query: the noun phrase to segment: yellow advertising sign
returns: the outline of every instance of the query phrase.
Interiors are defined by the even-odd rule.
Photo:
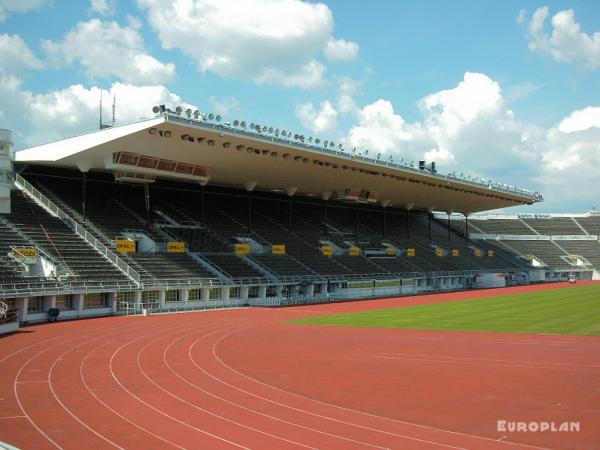
[[[414,257],[416,254],[416,250],[413,248],[408,248],[407,251],[407,256],[412,257]]]
[[[322,246],[321,249],[322,254],[326,256],[332,256],[333,254],[333,247],[331,246]]]
[[[186,243],[184,242],[178,241],[174,241],[172,242],[168,242],[167,245],[167,252],[170,253],[185,253],[186,251]]]
[[[38,251],[36,248],[30,247],[19,247],[14,249],[14,252],[24,257],[29,258],[36,258],[38,255]]]
[[[436,248],[435,252],[436,256],[441,257],[443,257],[445,255],[445,251],[441,248]]]
[[[275,244],[277,245],[272,245],[272,254],[275,255],[285,255],[286,253],[286,246],[281,244]]]
[[[116,240],[116,250],[119,252],[123,253],[136,252],[136,242],[132,240]]]
[[[454,257],[458,257],[460,253],[459,250],[460,249],[452,249],[452,256]]]
[[[238,255],[246,255],[250,253],[250,245],[248,244],[235,244],[235,253]]]
[[[492,250],[488,250],[487,252],[487,256],[489,257],[493,257],[494,255],[494,251]]]
[[[479,249],[477,249],[474,251],[474,255],[477,257],[481,257],[482,255],[482,251]]]
[[[349,255],[352,256],[357,256],[361,254],[361,250],[359,247],[353,246],[349,248]]]
[[[396,255],[396,248],[392,247],[387,247],[386,250],[386,254],[392,256]]]

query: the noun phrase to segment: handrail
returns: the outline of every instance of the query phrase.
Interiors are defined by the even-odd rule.
[[[113,252],[97,238],[89,232],[74,219],[68,215],[48,198],[28,182],[20,174],[15,174],[15,184],[32,197],[39,202],[56,216],[67,223],[71,228],[97,251],[101,254],[136,283],[140,283],[141,278],[139,273],[132,268],[122,259]]]

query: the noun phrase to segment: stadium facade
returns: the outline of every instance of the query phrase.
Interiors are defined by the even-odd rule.
[[[154,118],[22,150],[13,155],[9,131],[0,133],[0,298],[8,315],[11,310],[21,322],[45,321],[50,309],[60,310],[60,318],[253,305],[275,305],[396,295],[558,280],[573,274],[582,279],[597,276],[600,216],[571,217],[537,216],[486,217],[480,214],[508,206],[529,205],[543,200],[541,194],[484,180],[471,180],[437,173],[433,166],[397,163],[377,155],[346,150],[338,143],[316,139],[254,123],[224,122],[209,114],[156,107]]]

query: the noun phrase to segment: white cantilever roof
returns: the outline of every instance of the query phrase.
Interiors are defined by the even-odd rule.
[[[76,167],[83,171],[92,170],[114,170],[113,154],[124,152],[206,167],[211,184],[242,187],[256,185],[256,189],[281,190],[299,194],[320,194],[324,196],[350,188],[378,193],[378,200],[381,204],[399,207],[457,212],[468,214],[541,201],[542,197],[527,191],[483,184],[353,155],[340,151],[325,149],[299,142],[293,142],[224,125],[209,123],[167,114],[155,118],[117,127],[106,129],[18,151],[15,156],[17,162],[51,166]]]

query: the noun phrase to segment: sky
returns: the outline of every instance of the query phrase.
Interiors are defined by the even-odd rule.
[[[98,129],[100,92],[104,92],[104,118],[110,118],[110,104],[116,96],[116,123],[121,124],[151,117],[154,104],[183,105],[225,116],[225,120],[245,120],[343,143],[345,148],[398,161],[435,160],[440,173],[458,172],[544,193],[544,203],[505,212],[581,212],[600,208],[600,6],[597,1],[383,1],[340,0],[321,2],[289,0],[0,0],[0,127],[12,130],[16,150]]]

